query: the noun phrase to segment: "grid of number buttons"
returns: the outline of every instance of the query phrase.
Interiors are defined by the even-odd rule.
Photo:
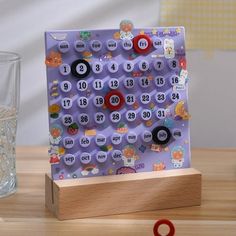
[[[182,82],[181,73],[186,71],[185,65],[184,28],[158,28],[156,29],[136,29],[132,32],[134,39],[119,39],[116,35],[118,30],[65,31],[46,32],[46,49],[49,113],[49,119],[52,172],[54,179],[75,178],[91,176],[139,172],[155,170],[156,165],[163,169],[169,169],[178,167],[178,158],[173,157],[175,149],[183,154],[179,159],[179,167],[189,167],[189,132],[187,115],[187,85]]]

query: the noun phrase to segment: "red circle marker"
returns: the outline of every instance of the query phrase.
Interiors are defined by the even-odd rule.
[[[158,231],[160,226],[164,224],[168,226],[169,228],[169,233],[165,236],[174,236],[175,232],[175,228],[172,222],[166,219],[160,219],[162,220],[158,220],[155,224],[153,230],[154,235],[157,236],[162,236]]]
[[[110,91],[110,92],[106,94],[105,99],[105,104],[111,111],[115,111],[120,109],[124,104],[125,100],[121,92],[120,92],[116,90],[114,90]],[[112,104],[113,103],[115,104]]]
[[[142,54],[146,53],[151,49],[152,45],[152,41],[149,36],[145,35],[136,35],[138,36],[134,37],[133,41],[134,49],[137,53]]]

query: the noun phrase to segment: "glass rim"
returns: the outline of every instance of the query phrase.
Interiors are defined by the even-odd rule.
[[[6,51],[0,51],[0,63],[3,62],[12,62],[21,60],[21,57],[18,53]]]

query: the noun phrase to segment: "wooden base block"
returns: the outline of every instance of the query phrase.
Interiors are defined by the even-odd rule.
[[[60,220],[69,219],[90,217],[133,212],[172,208],[199,205],[201,204],[201,173],[192,168],[187,169],[169,170],[158,172],[141,173],[121,175],[96,177],[68,180],[61,180],[53,181],[47,173],[45,177],[45,195],[46,205],[50,211],[54,213]]]

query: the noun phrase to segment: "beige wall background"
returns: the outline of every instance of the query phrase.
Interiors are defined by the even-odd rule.
[[[161,2],[157,0],[118,0],[114,1],[110,0],[49,0],[43,0],[39,1],[29,0],[0,0],[0,50],[8,50],[20,53],[23,57],[22,66],[21,95],[21,108],[19,117],[17,141],[17,145],[47,145],[48,141],[48,133],[46,79],[44,61],[44,41],[43,34],[45,30],[52,29],[101,28],[111,28],[118,27],[119,23],[122,19],[131,19],[134,23],[136,27],[151,27],[157,26],[163,23],[163,16],[160,16]],[[188,66],[190,77],[190,87],[189,91],[190,103],[190,111],[192,115],[191,126],[192,146],[199,147],[236,147],[236,126],[235,121],[236,115],[235,96],[236,80],[235,71],[236,53],[233,49],[223,50],[219,48],[209,53],[202,49],[191,49],[191,46],[187,52]]]

